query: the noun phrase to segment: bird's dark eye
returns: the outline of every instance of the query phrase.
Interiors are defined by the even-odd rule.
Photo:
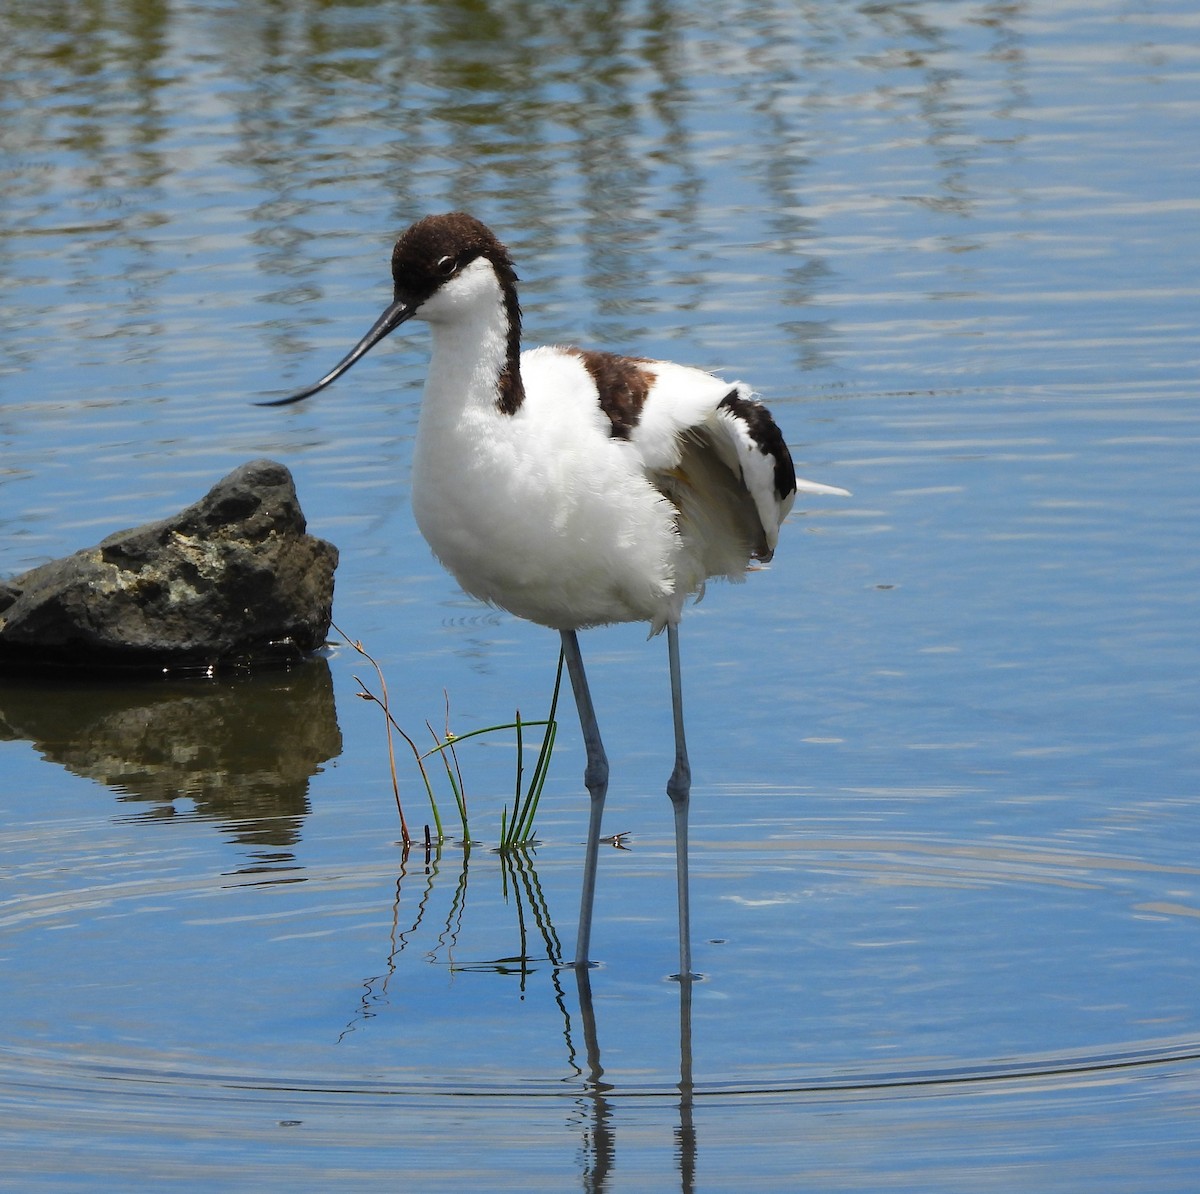
[[[457,271],[457,260],[452,256],[444,256],[437,261],[435,268],[436,272],[441,276],[447,278],[451,277]]]

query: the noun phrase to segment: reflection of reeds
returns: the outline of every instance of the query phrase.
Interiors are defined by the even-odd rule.
[[[530,849],[519,848],[498,854],[505,904],[514,906],[517,940],[515,952],[458,962],[453,956],[464,921],[471,852],[467,842],[446,914],[435,917],[430,913],[436,884],[444,889],[454,878],[441,872],[441,846],[425,852],[424,882],[403,921],[400,910],[408,874],[409,849],[403,849],[392,905],[388,949],[382,972],[364,979],[356,1011],[337,1037],[340,1044],[384,1013],[391,1001],[389,988],[407,946],[414,943],[427,917],[435,922],[426,931],[437,936],[434,944],[424,952],[425,963],[445,966],[450,973],[487,974],[519,982],[518,996],[523,1002],[530,993],[551,999],[560,1014],[568,1073],[560,1077],[565,1089],[577,1092],[567,1121],[581,1132],[585,1190],[602,1191],[615,1163],[616,1138],[612,1080],[605,1075],[591,984],[592,971],[586,966],[563,966],[562,948]],[[694,1190],[698,1147],[695,1119],[692,1050],[692,999],[694,975],[684,974],[680,978],[678,1124],[675,1130],[675,1154],[683,1191]],[[577,1018],[563,978],[569,970],[574,974],[578,1013]],[[485,992],[489,1011],[495,1004],[494,986]],[[489,853],[483,859],[484,876],[490,873]],[[544,976],[540,986],[529,982],[539,972]]]
[[[562,948],[536,869],[532,851],[524,847],[484,854],[484,875],[492,874],[488,858],[498,859],[504,904],[514,906],[517,938],[516,951],[459,962],[454,956],[465,918],[469,880],[480,876],[470,865],[472,854],[469,842],[462,851],[456,880],[445,868],[441,844],[425,849],[423,882],[415,896],[406,890],[417,878],[409,875],[410,848],[403,847],[392,907],[389,948],[382,971],[364,980],[357,1011],[339,1035],[341,1041],[390,1004],[389,988],[401,956],[409,945],[416,945],[422,926],[434,940],[423,948],[424,962],[444,966],[451,972],[491,973],[518,977],[521,997],[527,993],[529,977],[546,968],[554,1000],[563,1015],[570,1045],[570,1020],[561,979]],[[440,915],[432,915],[436,887],[444,893],[452,882],[448,905]],[[401,907],[405,893],[411,897],[408,915],[402,920]]]
[[[534,835],[534,819],[547,776],[557,731],[556,715],[564,660],[560,652],[549,713],[545,720],[524,721],[517,710],[514,722],[494,725],[457,735],[450,728],[449,699],[446,695],[444,734],[440,738],[429,722],[425,724],[435,745],[423,753],[392,716],[386,681],[382,668],[358,640],[354,640],[334,624],[333,628],[352,648],[372,665],[380,682],[378,696],[356,675],[360,698],[379,704],[385,718],[390,775],[405,848],[412,842],[403,811],[395,759],[393,730],[403,738],[412,753],[429,799],[438,844],[445,838],[434,788],[425,764],[432,754],[440,756],[459,814],[464,842],[468,847],[471,842],[465,786],[456,748],[464,742],[482,735],[510,730],[516,730],[516,779],[512,814],[504,805],[501,815],[500,849],[502,853],[532,843]],[[543,736],[536,763],[524,792],[524,728],[543,726]],[[431,837],[426,826],[426,842]]]
[[[503,895],[507,903],[511,892],[516,905],[520,943],[520,957],[528,960],[527,927],[524,912],[525,903],[529,907],[546,949],[546,956],[555,968],[562,966],[562,947],[538,878],[531,851],[522,847],[502,854]],[[524,905],[522,901],[522,890],[525,896]]]

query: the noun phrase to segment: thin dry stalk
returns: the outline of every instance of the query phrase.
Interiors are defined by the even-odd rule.
[[[366,650],[360,641],[352,639],[331,621],[332,626],[350,646],[373,666],[380,684],[381,697],[377,697],[363,683],[359,677],[354,677],[360,688],[360,697],[378,703],[384,712],[390,773],[394,796],[401,827],[403,845],[407,848],[411,845],[412,839],[406,823],[399,790],[392,732],[393,727],[399,729],[391,715],[386,680],[379,664]]]

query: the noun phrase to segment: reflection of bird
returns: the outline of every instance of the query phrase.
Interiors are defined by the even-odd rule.
[[[587,962],[600,827],[608,770],[576,636],[577,629],[608,623],[648,620],[654,633],[667,629],[676,749],[675,765],[667,789],[674,807],[678,869],[681,976],[691,973],[687,894],[687,818],[690,778],[682,715],[677,628],[684,602],[713,576],[741,580],[753,561],[769,561],[798,487],[809,493],[844,494],[844,490],[797,480],[782,433],[746,387],[682,365],[570,348],[544,347],[520,353],[521,323],[514,268],[506,250],[489,229],[466,213],[426,217],[403,233],[393,251],[394,300],[354,349],[317,383],[271,405],[300,401],[326,387],[404,321],[417,316],[432,325],[433,349],[420,416],[412,478],[412,503],[418,526],[438,557],[468,594],[560,632],[588,755],[585,776],[591,804],[576,964]]]

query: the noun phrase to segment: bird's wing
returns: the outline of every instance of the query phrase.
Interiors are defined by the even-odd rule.
[[[845,495],[844,489],[797,478],[783,434],[770,414],[744,383],[727,381],[702,371],[668,363],[650,362],[645,367],[656,374],[644,404],[640,420],[630,436],[631,443],[638,449],[648,470],[669,471],[678,467],[687,443],[701,443],[732,472],[754,504],[765,535],[767,555],[775,549],[779,527],[789,511],[797,491],[814,494]]]
[[[846,494],[845,490],[797,478],[784,437],[771,416],[745,383],[731,382],[694,367],[573,347],[546,347],[532,350],[523,355],[522,366],[528,375],[538,372],[542,392],[573,393],[591,406],[590,418],[612,439],[628,442],[649,478],[678,477],[686,453],[695,464],[695,452],[717,459],[753,504],[765,538],[764,559],[775,549],[779,527],[790,509],[797,490],[814,494]],[[593,398],[585,399],[580,388],[569,381],[589,379]]]

